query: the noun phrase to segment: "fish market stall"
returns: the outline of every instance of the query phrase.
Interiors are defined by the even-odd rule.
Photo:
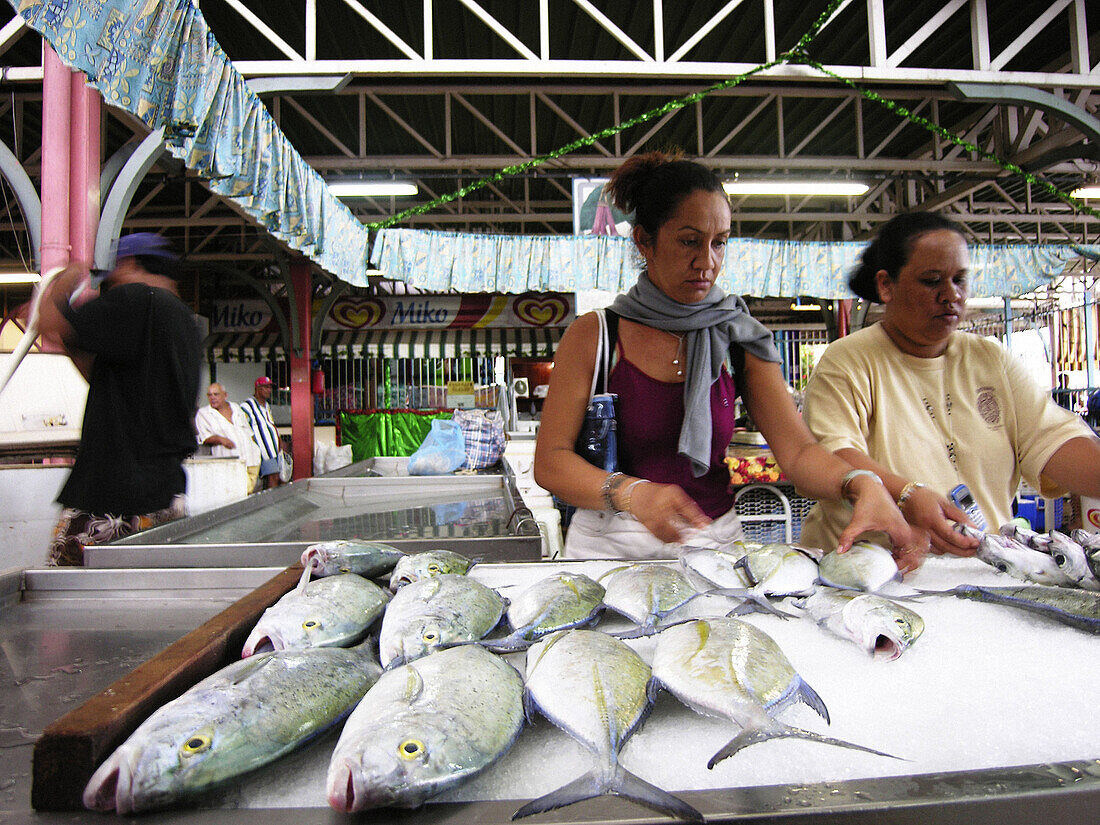
[[[623,767],[697,808],[708,820],[816,823],[1071,823],[1092,821],[1100,807],[1100,718],[1090,702],[1100,681],[1100,638],[1042,617],[996,605],[936,595],[909,604],[924,618],[926,631],[895,661],[875,659],[808,620],[753,614],[745,620],[771,636],[829,709],[830,726],[802,703],[782,711],[782,722],[895,755],[897,759],[794,739],[764,741],[707,769],[707,760],[737,732],[732,722],[696,715],[668,693],[660,694],[650,716],[619,754]],[[0,819],[6,822],[110,822],[103,813],[34,813],[30,807],[31,744],[46,726],[151,658],[167,644],[255,591],[271,576],[282,576],[282,589],[293,587],[294,570],[223,568],[215,570],[48,570],[7,576],[0,646],[5,652],[1,699],[4,745],[0,750],[0,775],[13,777],[0,791]],[[373,822],[507,822],[521,805],[569,782],[591,766],[591,755],[539,715],[525,727],[508,753],[486,771],[413,811],[378,809],[368,814]],[[269,766],[149,819],[158,823],[347,822],[348,817],[327,807],[324,775],[339,732],[335,730]],[[559,563],[481,563],[469,574],[509,598],[553,572],[582,572],[597,579],[616,564],[605,561]],[[1012,581],[978,560],[931,558],[906,584],[939,591],[961,584],[1006,584]],[[535,817],[531,822],[669,822],[668,818],[620,798],[601,797]],[[692,612],[721,616],[730,605],[708,596]],[[627,642],[649,663],[656,644],[651,637]],[[600,629],[624,628],[625,621],[604,617]],[[523,654],[508,654],[507,659],[523,671]]]
[[[142,532],[104,546],[85,550],[86,565],[93,568],[168,567],[284,567],[297,561],[308,545],[325,540],[359,538],[386,542],[408,552],[442,546],[482,560],[535,560],[542,556],[542,541],[538,525],[520,498],[511,473],[480,472],[439,476],[407,476],[399,460],[368,459],[325,475],[263,491],[238,502]]]

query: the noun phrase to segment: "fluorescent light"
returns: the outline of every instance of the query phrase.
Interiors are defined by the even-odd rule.
[[[1079,187],[1071,192],[1072,197],[1080,199],[1100,199],[1100,185],[1091,185],[1089,186]]]
[[[40,282],[40,274],[31,272],[0,272],[0,284],[34,284]]]
[[[724,183],[723,187],[728,194],[735,195],[823,195],[856,196],[866,193],[869,189],[868,185],[860,183],[836,181],[730,181]]]
[[[335,181],[328,184],[330,191],[337,197],[404,196],[415,195],[419,192],[416,184],[392,181]]]
[[[796,303],[792,303],[789,309],[796,311],[820,311],[821,307],[820,305],[814,303],[808,304]]]

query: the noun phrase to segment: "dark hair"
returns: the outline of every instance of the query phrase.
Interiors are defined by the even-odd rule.
[[[725,195],[721,182],[715,173],[701,164],[683,158],[681,153],[654,151],[629,158],[614,171],[605,189],[610,194],[613,204],[624,213],[634,213],[633,222],[652,237],[656,236],[658,229],[676,210],[685,197],[698,190],[717,192]]]
[[[879,302],[879,297],[875,275],[878,271],[885,270],[891,281],[896,281],[901,270],[908,262],[914,243],[919,236],[931,231],[946,229],[964,236],[961,226],[950,220],[935,213],[918,211],[898,214],[880,228],[875,238],[862,254],[859,265],[849,274],[848,287],[859,297],[872,302]]]
[[[181,262],[178,258],[155,255],[138,255],[132,256],[137,263],[149,273],[166,277],[179,281],[182,274]]]

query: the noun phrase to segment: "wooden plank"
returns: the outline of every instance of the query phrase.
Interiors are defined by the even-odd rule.
[[[297,584],[302,574],[301,563],[289,567],[101,692],[48,726],[34,746],[31,804],[38,811],[83,811],[82,793],[95,769],[155,710],[178,696],[202,679],[239,658],[245,640],[263,612]]]

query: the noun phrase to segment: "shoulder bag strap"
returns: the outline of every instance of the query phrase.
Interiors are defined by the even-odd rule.
[[[598,320],[598,333],[594,369],[590,389],[589,404],[599,388],[600,393],[605,392],[607,367],[609,357],[607,320],[604,309],[595,310]]]

